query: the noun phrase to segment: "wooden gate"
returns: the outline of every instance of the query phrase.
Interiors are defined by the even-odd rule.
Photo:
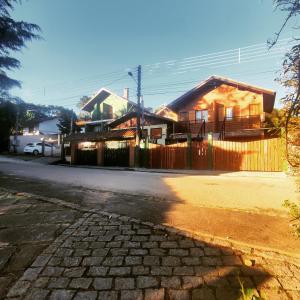
[[[104,150],[104,166],[112,166],[125,167],[129,167],[129,147],[117,148],[109,148],[105,147]]]

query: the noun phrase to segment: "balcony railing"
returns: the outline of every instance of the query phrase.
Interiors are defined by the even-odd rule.
[[[180,133],[184,134],[189,133],[193,135],[199,135],[203,136],[209,132],[220,133],[221,131],[225,133],[228,132],[233,132],[240,131],[244,130],[257,129],[261,128],[261,122],[260,115],[255,116],[235,117],[231,119],[225,118],[224,120],[215,122],[207,122],[203,120],[184,121],[180,121],[176,123],[174,129],[174,133]]]

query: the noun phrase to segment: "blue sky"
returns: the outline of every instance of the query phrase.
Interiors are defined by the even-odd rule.
[[[120,94],[125,86],[130,88],[131,100],[135,99],[135,83],[125,74],[128,69],[141,64],[143,69],[143,90],[145,105],[155,107],[163,103],[168,103],[200,81],[213,74],[227,76],[278,91],[279,97],[283,90],[274,82],[275,70],[280,70],[280,60],[286,41],[281,42],[273,54],[267,54],[266,42],[280,26],[284,18],[282,13],[274,11],[271,0],[212,0],[208,1],[192,0],[91,0],[85,1],[63,0],[28,0],[16,6],[12,16],[20,20],[24,20],[38,24],[42,29],[43,40],[28,43],[28,47],[16,55],[21,60],[22,68],[9,74],[22,81],[24,87],[11,91],[16,95],[21,96],[25,101],[43,104],[55,104],[73,107],[82,95],[91,95],[104,86]],[[166,68],[166,64],[160,65],[155,69],[153,63],[177,60]],[[293,24],[283,34],[281,38],[288,38],[295,34],[290,28]],[[194,62],[195,68],[182,68],[186,62]],[[238,64],[238,52],[237,48],[241,48],[241,60]],[[190,60],[182,60],[189,57],[197,57]],[[214,52],[220,52],[213,55],[203,56]]]

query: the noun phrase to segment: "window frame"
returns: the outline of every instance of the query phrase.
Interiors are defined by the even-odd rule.
[[[196,123],[197,121],[201,121],[205,120],[203,121],[208,122],[208,109],[203,109],[199,110],[195,110],[195,119]],[[200,113],[201,118],[199,120],[197,117],[197,113]],[[206,114],[206,118],[203,118],[203,112],[207,112]]]
[[[234,118],[234,107],[232,106],[228,107],[226,107],[225,110],[225,116],[226,120],[233,120]],[[228,118],[228,113],[227,113],[230,108],[231,112],[231,116],[229,117]]]
[[[162,128],[160,127],[152,127],[154,128],[150,128],[150,138],[153,139],[161,139],[162,137]],[[160,135],[158,136],[153,136],[153,130],[158,130],[160,131]]]

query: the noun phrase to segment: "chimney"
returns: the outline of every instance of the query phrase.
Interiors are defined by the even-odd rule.
[[[123,93],[123,98],[124,98],[128,100],[129,100],[129,88],[124,88]]]

